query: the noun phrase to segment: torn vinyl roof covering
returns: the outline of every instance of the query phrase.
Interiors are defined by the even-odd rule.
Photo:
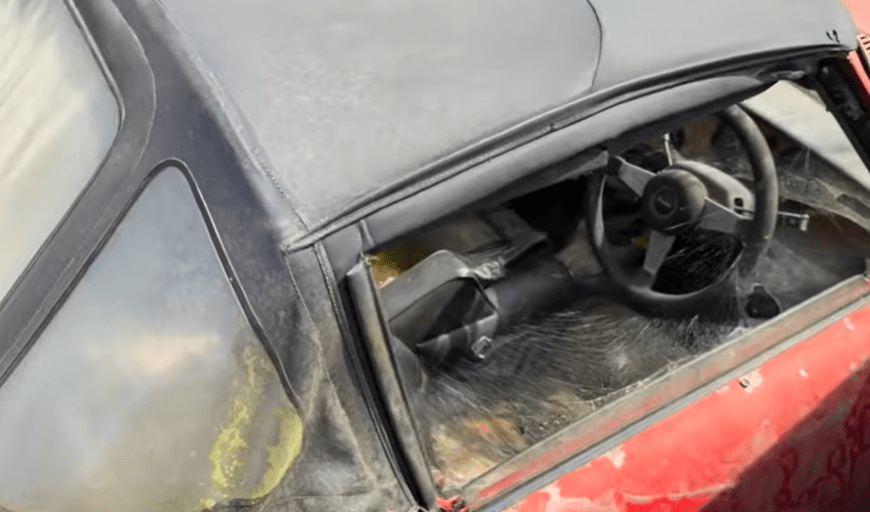
[[[617,0],[590,2],[575,0],[525,0],[508,4],[496,0],[460,1],[327,0],[320,2],[264,0],[217,0],[206,9],[192,0],[165,0],[164,6],[252,128],[257,147],[300,216],[310,227],[326,223],[367,201],[436,160],[574,100],[636,80],[750,54],[809,47],[851,48],[856,32],[844,7],[836,0],[771,0],[761,3],[744,0],[734,2],[667,0],[652,2]]]

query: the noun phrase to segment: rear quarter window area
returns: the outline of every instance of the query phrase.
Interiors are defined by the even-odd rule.
[[[97,171],[117,133],[120,120],[119,107],[108,82],[84,35],[63,0],[1,0],[0,5],[0,144],[0,238],[4,242],[0,257],[0,301],[5,296]]]
[[[255,504],[272,491],[301,451],[303,422],[286,394],[272,361],[246,318],[220,262],[186,178],[176,169],[165,169],[150,182],[87,271],[0,390],[0,506],[12,512],[63,511],[198,512],[215,507],[225,511],[229,500],[241,507]]]

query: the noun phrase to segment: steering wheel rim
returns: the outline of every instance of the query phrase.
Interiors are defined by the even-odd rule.
[[[687,171],[679,171],[677,164],[657,174],[614,157],[605,171],[592,174],[587,185],[586,224],[593,252],[605,273],[630,302],[641,308],[665,314],[686,315],[703,311],[726,291],[727,277],[735,270],[741,274],[748,273],[768,247],[775,228],[779,198],[776,171],[773,156],[763,134],[749,115],[737,106],[732,106],[719,114],[720,118],[733,129],[748,155],[754,179],[755,211],[751,220],[707,197],[702,184]],[[711,283],[691,292],[674,294],[653,290],[656,278],[676,238],[676,230],[688,224],[704,229],[737,236],[744,246],[729,268],[722,272]],[[602,208],[605,176],[613,175],[640,197],[645,211],[645,223],[651,230],[643,265],[631,271],[623,267],[606,238]],[[677,185],[665,193],[658,194],[658,182],[668,180]],[[656,222],[663,209],[667,220]],[[678,191],[680,197],[674,198],[673,189]]]

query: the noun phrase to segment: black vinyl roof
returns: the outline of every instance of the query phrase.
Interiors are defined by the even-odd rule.
[[[840,0],[592,0],[373,0],[164,0],[165,8],[252,129],[257,152],[306,225],[319,224],[453,152],[580,98],[639,80],[750,55],[809,47],[853,47],[856,29]]]

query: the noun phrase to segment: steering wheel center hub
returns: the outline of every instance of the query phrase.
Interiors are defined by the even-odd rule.
[[[679,200],[676,191],[669,187],[664,187],[656,191],[657,192],[650,199],[652,202],[651,212],[656,216],[662,219],[667,219],[676,213],[678,209],[678,202]]]
[[[668,169],[659,173],[647,183],[641,201],[642,214],[645,223],[655,229],[665,232],[673,231],[681,227],[694,224],[700,219],[707,196],[707,190],[703,183],[698,178],[688,171],[677,169]]]

